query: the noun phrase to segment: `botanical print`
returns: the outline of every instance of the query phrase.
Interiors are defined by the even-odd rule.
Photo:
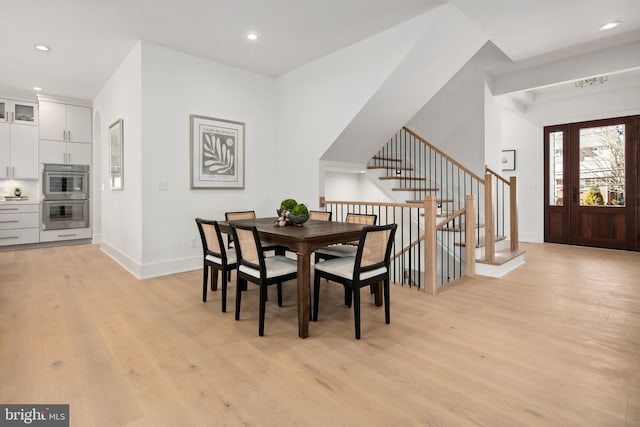
[[[193,115],[191,117],[191,188],[244,188],[244,123]]]

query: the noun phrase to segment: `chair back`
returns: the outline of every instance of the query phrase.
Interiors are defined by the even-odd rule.
[[[363,214],[347,213],[345,222],[349,223],[353,223],[369,225],[375,225],[377,220],[377,215],[373,214]]]
[[[358,278],[361,273],[383,267],[388,268],[390,264],[390,257],[397,225],[394,224],[379,226],[367,226],[362,229],[360,236],[354,267],[354,278]]]
[[[253,269],[259,270],[262,278],[266,275],[266,269],[262,247],[260,241],[256,226],[247,226],[231,223],[232,231],[236,245],[236,250],[239,266],[244,265]]]
[[[200,234],[203,250],[205,256],[210,254],[220,258],[226,258],[226,254],[222,238],[222,234],[216,221],[208,220],[200,218],[195,219]]]
[[[256,217],[255,211],[251,210],[253,211],[246,211],[226,212],[225,214],[225,218],[227,222],[233,221],[244,220],[248,220],[255,219]]]
[[[314,220],[331,221],[332,216],[332,212],[330,211],[309,211],[309,219]]]

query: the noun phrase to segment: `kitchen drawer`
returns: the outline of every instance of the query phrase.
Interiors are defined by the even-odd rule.
[[[35,212],[30,212],[26,213],[4,213],[0,214],[0,230],[16,229],[29,228],[39,228],[40,220],[39,213]]]
[[[5,230],[0,230],[0,246],[17,245],[21,244],[36,243],[39,241],[39,228],[23,228],[25,229]]]
[[[91,238],[91,228],[77,228],[75,229],[47,230],[41,230],[39,238],[40,238],[40,242],[59,241],[67,240],[84,239]]]
[[[28,213],[32,212],[39,213],[39,204],[35,203],[27,204],[15,202],[10,202],[6,203],[0,203],[0,215],[5,214],[24,213]]]

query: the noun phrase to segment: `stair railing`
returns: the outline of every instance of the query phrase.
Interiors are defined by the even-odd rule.
[[[495,232],[491,234],[506,237],[506,227],[509,227],[510,250],[514,251],[518,249],[518,226],[517,203],[517,177],[511,176],[508,180],[487,166],[485,166],[485,220],[487,224],[491,223]],[[484,256],[487,261],[492,261],[495,259]],[[495,243],[492,238],[491,245]],[[492,253],[496,253],[493,249]]]

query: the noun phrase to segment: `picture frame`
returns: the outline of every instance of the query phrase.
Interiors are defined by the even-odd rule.
[[[244,189],[245,161],[245,123],[241,122],[191,114],[190,119],[190,189]]]
[[[502,150],[501,169],[503,171],[516,171],[516,150]]]
[[[110,186],[111,190],[124,190],[124,154],[123,123],[123,119],[119,119],[109,126],[110,155],[109,158]]]

